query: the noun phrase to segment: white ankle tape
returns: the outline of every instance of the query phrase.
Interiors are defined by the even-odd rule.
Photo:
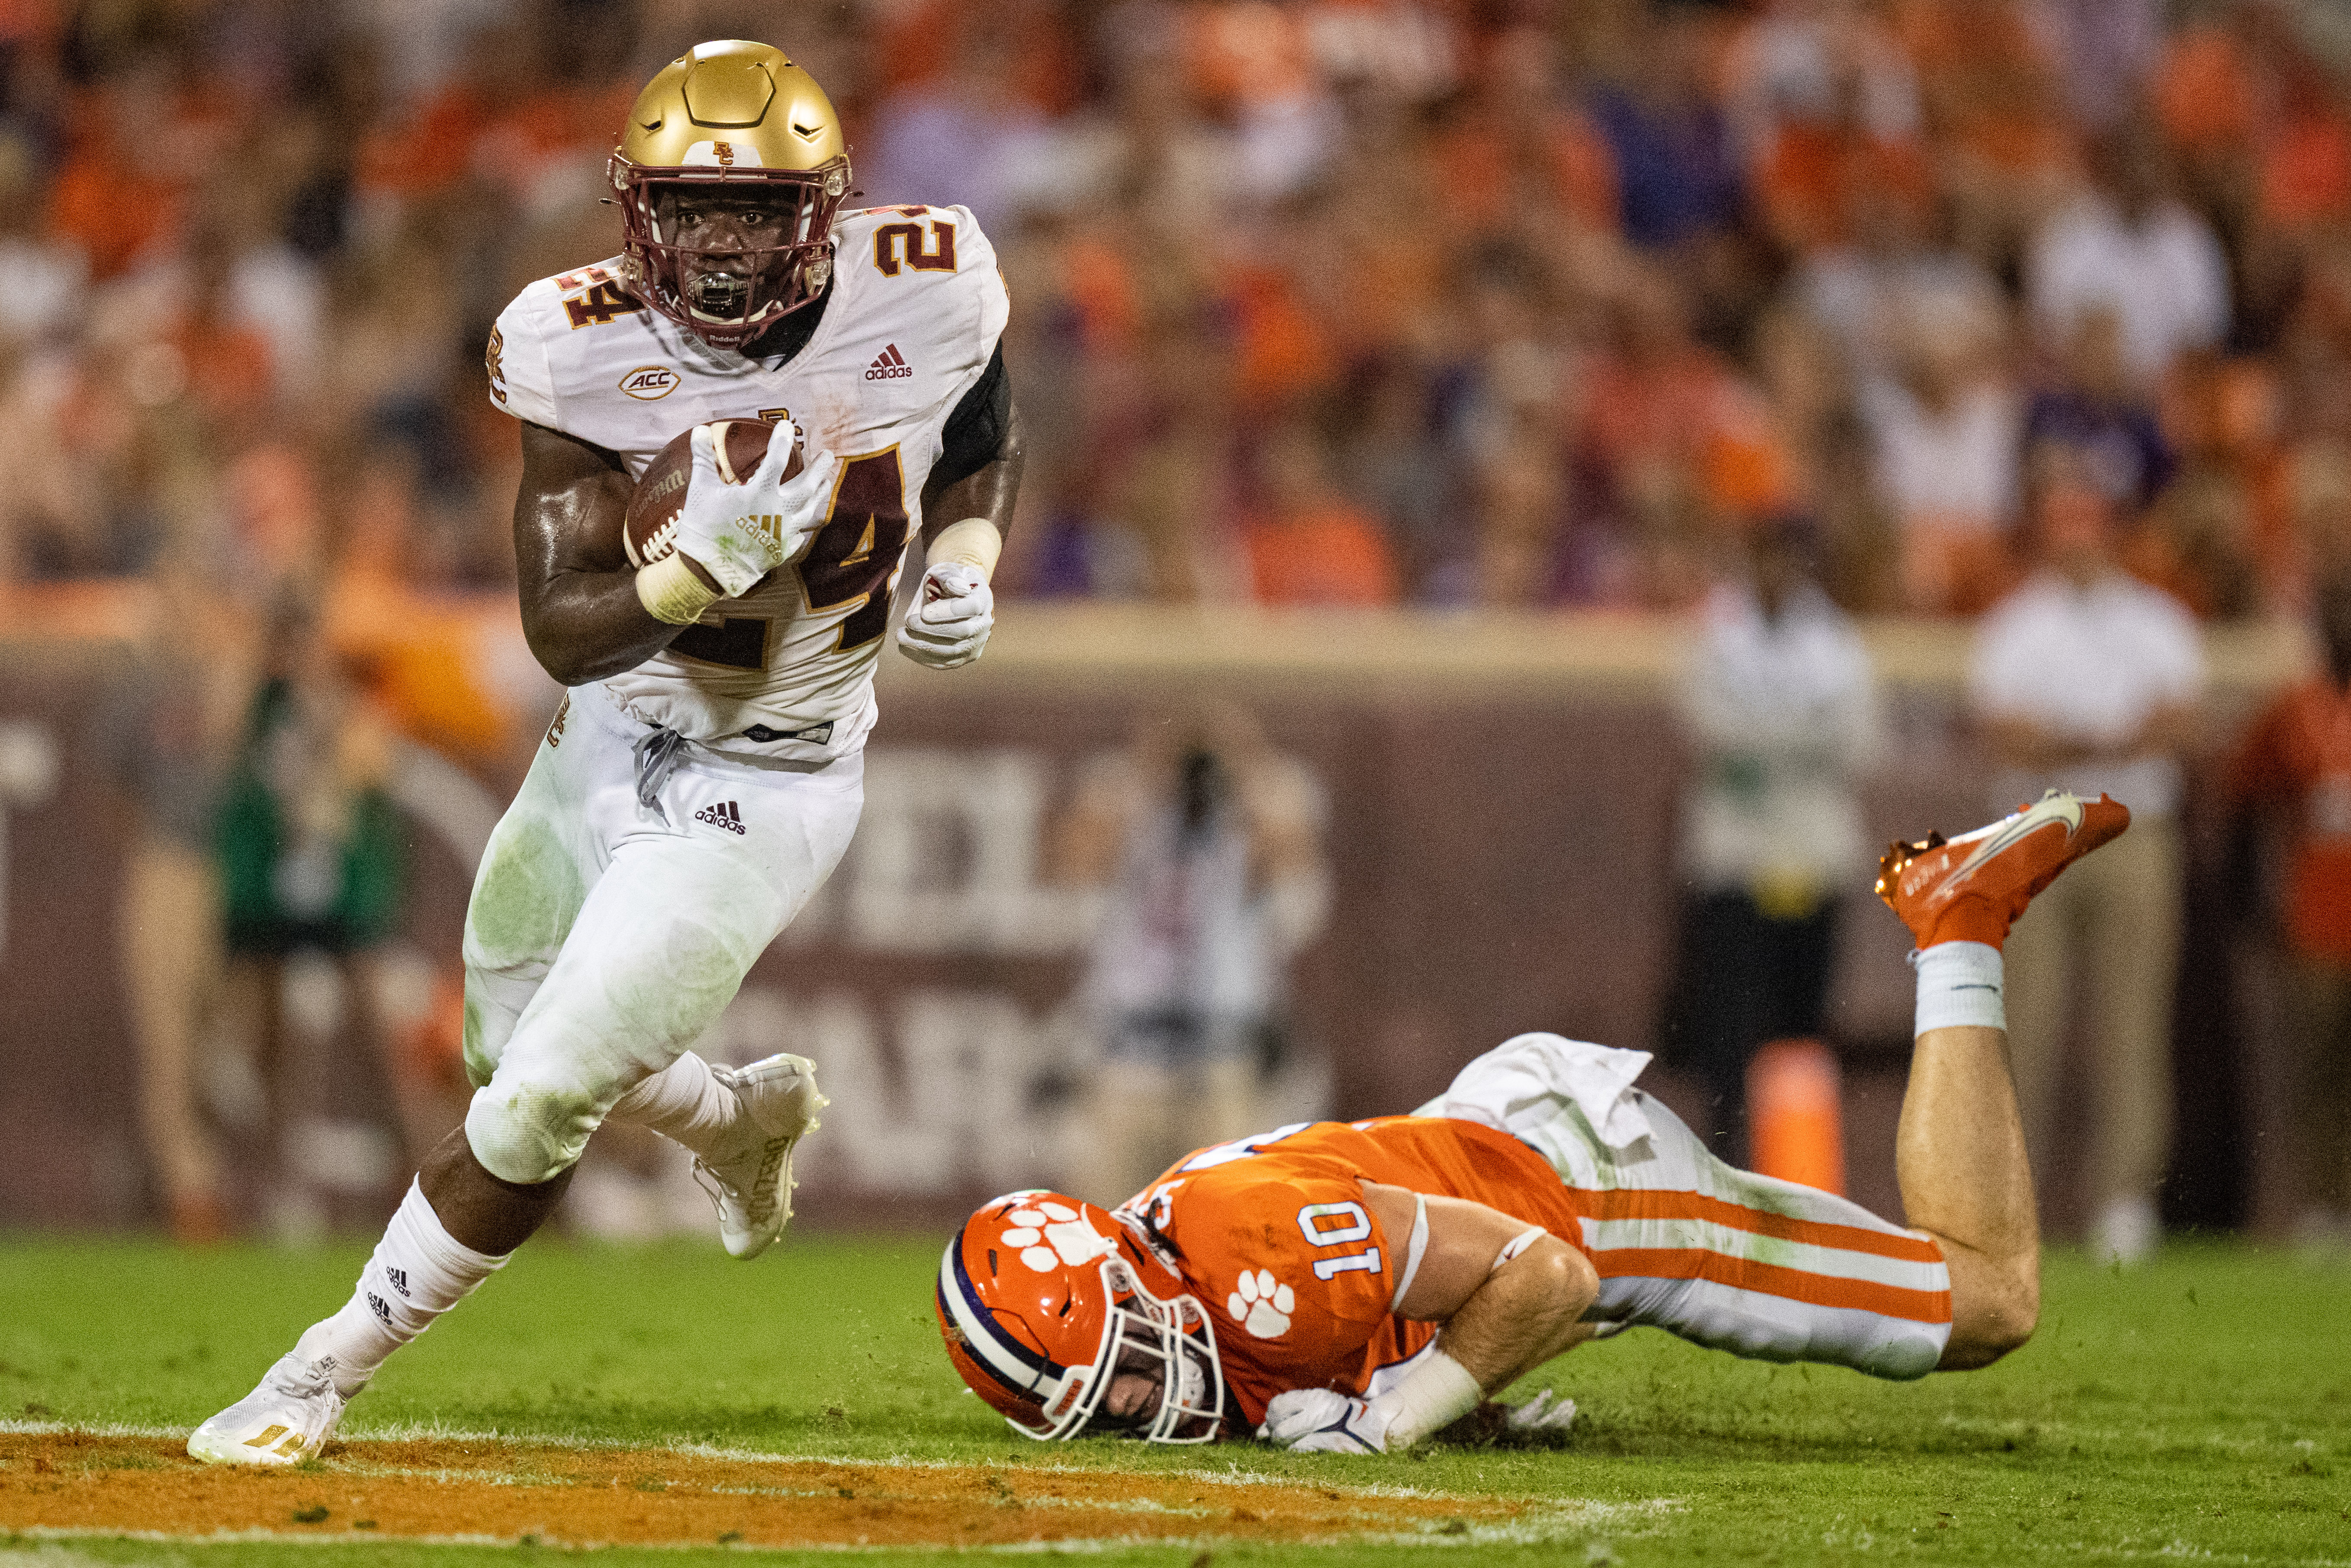
[[[1954,941],[1938,944],[1910,955],[1917,979],[1914,1038],[1934,1029],[1964,1026],[2005,1029],[2003,957],[2000,948],[1977,942]]]

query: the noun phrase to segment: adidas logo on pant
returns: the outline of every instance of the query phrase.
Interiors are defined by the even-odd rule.
[[[894,344],[888,345],[867,370],[864,379],[870,382],[892,379],[909,379],[914,373],[911,366]]]
[[[741,821],[737,804],[731,800],[698,810],[694,815],[695,821],[721,827],[742,836],[747,831]]]

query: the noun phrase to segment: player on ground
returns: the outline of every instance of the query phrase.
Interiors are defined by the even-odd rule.
[[[749,1259],[771,1243],[789,1216],[789,1153],[822,1105],[807,1061],[782,1054],[736,1071],[706,1064],[687,1049],[733,997],[752,963],[822,883],[847,847],[862,805],[862,747],[875,716],[872,679],[906,546],[920,530],[930,563],[896,643],[916,662],[946,669],[977,657],[993,625],[989,580],[1018,486],[1021,446],[998,342],[1008,306],[988,243],[963,207],[841,211],[852,174],[839,120],[819,86],[777,48],[726,40],[701,45],[658,73],[635,102],[610,167],[626,241],[622,256],[530,284],[501,316],[487,350],[491,397],[524,423],[516,538],[523,621],[535,653],[569,690],[479,870],[465,928],[465,1058],[476,1089],[465,1124],[429,1157],[343,1309],[308,1330],[249,1396],[201,1426],[189,1451],[214,1461],[289,1465],[316,1452],[384,1358],[478,1285],[552,1212],[590,1136],[608,1115],[651,1127],[694,1151],[729,1254]],[[631,571],[620,539],[634,479],[665,444],[692,426],[695,456],[672,555]],[[725,417],[778,422],[766,462],[737,477],[704,425]],[[807,437],[803,472],[783,478],[795,426]]]
[[[2038,1314],[2038,1239],[2032,1189],[2006,1056],[2001,945],[2013,918],[2067,865],[2125,831],[2124,808],[2056,793],[1962,840],[1895,846],[1883,860],[1877,888],[1917,941],[1916,1044],[1896,1143],[1907,1230],[1830,1194],[1725,1166],[1670,1112],[1632,1084],[1649,1057],[1537,1033],[1517,1038],[1466,1066],[1447,1092],[1409,1116],[1299,1125],[1196,1153],[1113,1214],[1053,1193],[1014,1193],[981,1207],[946,1250],[935,1298],[951,1358],[967,1383],[1025,1433],[1048,1439],[1110,1430],[1180,1442],[1249,1433],[1300,1450],[1393,1451],[1442,1429],[1552,1356],[1615,1326],[1649,1325],[1750,1358],[1823,1362],[1896,1380],[1988,1365],[2030,1336]],[[1573,1409],[1543,1397],[1510,1414],[1513,1426],[1562,1425]]]

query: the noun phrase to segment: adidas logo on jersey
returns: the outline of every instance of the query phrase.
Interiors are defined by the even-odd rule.
[[[701,809],[695,813],[695,821],[721,827],[739,835],[745,834],[747,831],[741,821],[737,804],[731,800]]]
[[[910,378],[914,373],[912,367],[893,343],[885,348],[865,372],[865,379],[870,382],[884,380]]]

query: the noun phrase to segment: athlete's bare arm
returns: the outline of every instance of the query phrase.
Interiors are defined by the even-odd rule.
[[[616,455],[559,432],[526,422],[522,426],[524,467],[513,520],[520,605],[526,636],[536,657],[552,677],[569,687],[628,671],[663,649],[683,628],[653,618],[638,597],[634,573],[621,549],[621,521],[634,485]]]
[[[1583,1252],[1547,1234],[1498,1269],[1494,1262],[1505,1247],[1530,1228],[1527,1222],[1479,1203],[1431,1194],[1426,1197],[1428,1234],[1419,1268],[1395,1309],[1400,1317],[1442,1323],[1437,1345],[1469,1373],[1487,1394],[1496,1393],[1527,1372],[1588,1338],[1593,1330],[1580,1319],[1598,1296],[1599,1278]],[[1365,1204],[1392,1239],[1409,1237],[1415,1226],[1416,1195],[1405,1188],[1364,1181]]]
[[[1008,536],[1025,457],[1017,401],[1008,401],[1002,435],[996,455],[975,471],[952,483],[935,486],[927,482],[921,498],[925,545],[941,530],[965,518],[978,517],[992,523],[1000,536]]]

